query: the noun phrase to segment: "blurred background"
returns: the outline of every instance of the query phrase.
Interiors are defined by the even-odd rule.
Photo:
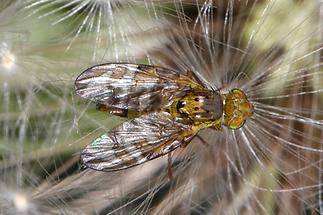
[[[322,138],[323,120],[322,21],[322,3],[318,0],[176,0],[172,1],[154,0],[29,0],[19,1],[1,0],[0,8],[0,214],[323,214],[323,142]],[[243,89],[254,106],[254,114],[240,130],[230,130],[224,127],[222,131],[204,130],[185,148],[176,150],[173,156],[173,180],[167,178],[167,157],[157,159],[136,167],[116,172],[100,172],[81,168],[79,153],[98,136],[128,120],[97,111],[94,104],[77,96],[74,91],[74,79],[89,66],[108,62],[129,62],[163,66],[186,74],[188,70],[193,71],[207,88],[227,90],[235,88]],[[209,143],[203,145],[201,139]]]

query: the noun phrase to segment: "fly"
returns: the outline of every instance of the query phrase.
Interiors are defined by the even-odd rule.
[[[99,110],[130,119],[130,120],[104,134],[85,147],[81,153],[81,158],[84,165],[92,169],[103,171],[111,171],[129,168],[170,153],[178,147],[185,147],[201,129],[210,128],[221,130],[223,125],[231,129],[238,129],[242,127],[246,120],[253,115],[253,107],[244,92],[239,89],[232,89],[226,93],[216,90],[207,89],[191,72],[184,74],[162,67],[138,64],[112,63],[94,66],[86,70],[78,76],[75,82],[75,90],[78,95],[94,102]]]

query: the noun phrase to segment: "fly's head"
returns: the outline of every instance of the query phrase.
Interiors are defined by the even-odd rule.
[[[253,115],[253,105],[252,105],[243,91],[239,89],[232,89],[226,96],[224,102],[223,113],[224,111],[224,123],[228,128],[232,129],[236,129],[240,128],[244,125],[245,121]]]

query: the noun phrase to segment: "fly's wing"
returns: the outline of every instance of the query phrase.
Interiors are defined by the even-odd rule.
[[[117,115],[127,116],[127,111],[146,113],[156,110],[168,103],[172,98],[175,95],[186,90],[195,89],[204,89],[191,75],[184,75],[168,69],[161,67],[137,64],[114,64],[104,64],[95,66],[88,69],[78,76],[75,82],[75,89],[77,94],[82,97],[90,100],[98,104],[98,109],[113,113]]]
[[[198,130],[193,126],[175,122],[168,113],[162,112],[154,112],[149,114],[139,117],[127,122],[103,135],[95,140],[82,151],[81,155],[81,159],[84,165],[92,169],[104,171],[111,171],[124,169],[138,165],[166,154],[183,144],[185,146],[194,137]]]

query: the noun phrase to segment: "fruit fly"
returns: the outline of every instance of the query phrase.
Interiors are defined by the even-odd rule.
[[[118,63],[112,63],[93,66],[86,70],[78,76],[75,82],[76,93],[80,96],[96,103],[97,109],[116,115],[129,118],[130,120],[104,134],[96,139],[81,151],[81,160],[85,166],[95,170],[108,171],[119,170],[129,168],[170,153],[178,147],[185,147],[201,129],[210,128],[221,130],[223,125],[233,130],[240,128],[253,113],[253,107],[242,90],[238,89],[231,89],[225,93],[218,90],[211,90],[203,86],[199,79],[191,72],[184,74],[162,67],[138,64]]]

